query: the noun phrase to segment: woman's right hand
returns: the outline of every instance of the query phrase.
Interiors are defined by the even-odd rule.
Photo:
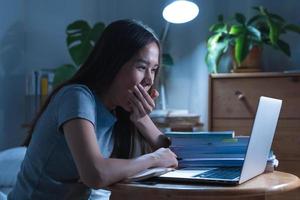
[[[168,148],[160,148],[149,155],[153,158],[154,158],[154,167],[169,167],[176,168],[178,165],[177,157],[175,153],[174,153]]]

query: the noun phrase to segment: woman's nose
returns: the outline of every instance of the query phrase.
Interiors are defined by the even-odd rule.
[[[143,82],[145,86],[149,86],[153,84],[153,77],[151,75],[151,71],[147,70],[145,73],[145,74],[144,78],[142,82]]]

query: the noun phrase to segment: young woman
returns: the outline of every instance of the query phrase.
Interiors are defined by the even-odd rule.
[[[140,23],[132,20],[120,20],[110,24],[105,30],[85,63],[72,78],[54,90],[41,110],[33,124],[30,134],[30,140],[25,158],[22,164],[15,187],[9,195],[7,199],[91,199],[91,188],[98,189],[117,182],[148,168],[155,167],[177,167],[176,155],[168,149],[169,141],[155,126],[148,115],[154,107],[154,98],[158,97],[158,92],[152,88],[157,73],[159,69],[160,53],[159,41],[151,29]]]

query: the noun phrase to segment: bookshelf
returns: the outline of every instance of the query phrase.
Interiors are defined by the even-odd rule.
[[[23,126],[21,127],[28,128],[29,124],[33,119],[44,102],[48,96],[52,91],[54,86],[54,76],[55,76],[53,71],[45,69],[37,69],[39,70],[34,70],[29,72],[26,77],[25,90],[25,123],[21,125]]]

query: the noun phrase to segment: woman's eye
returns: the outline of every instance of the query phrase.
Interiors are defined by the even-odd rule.
[[[138,66],[137,68],[141,70],[145,70],[147,68],[144,66]]]
[[[157,68],[153,68],[151,71],[155,73],[157,70]]]

